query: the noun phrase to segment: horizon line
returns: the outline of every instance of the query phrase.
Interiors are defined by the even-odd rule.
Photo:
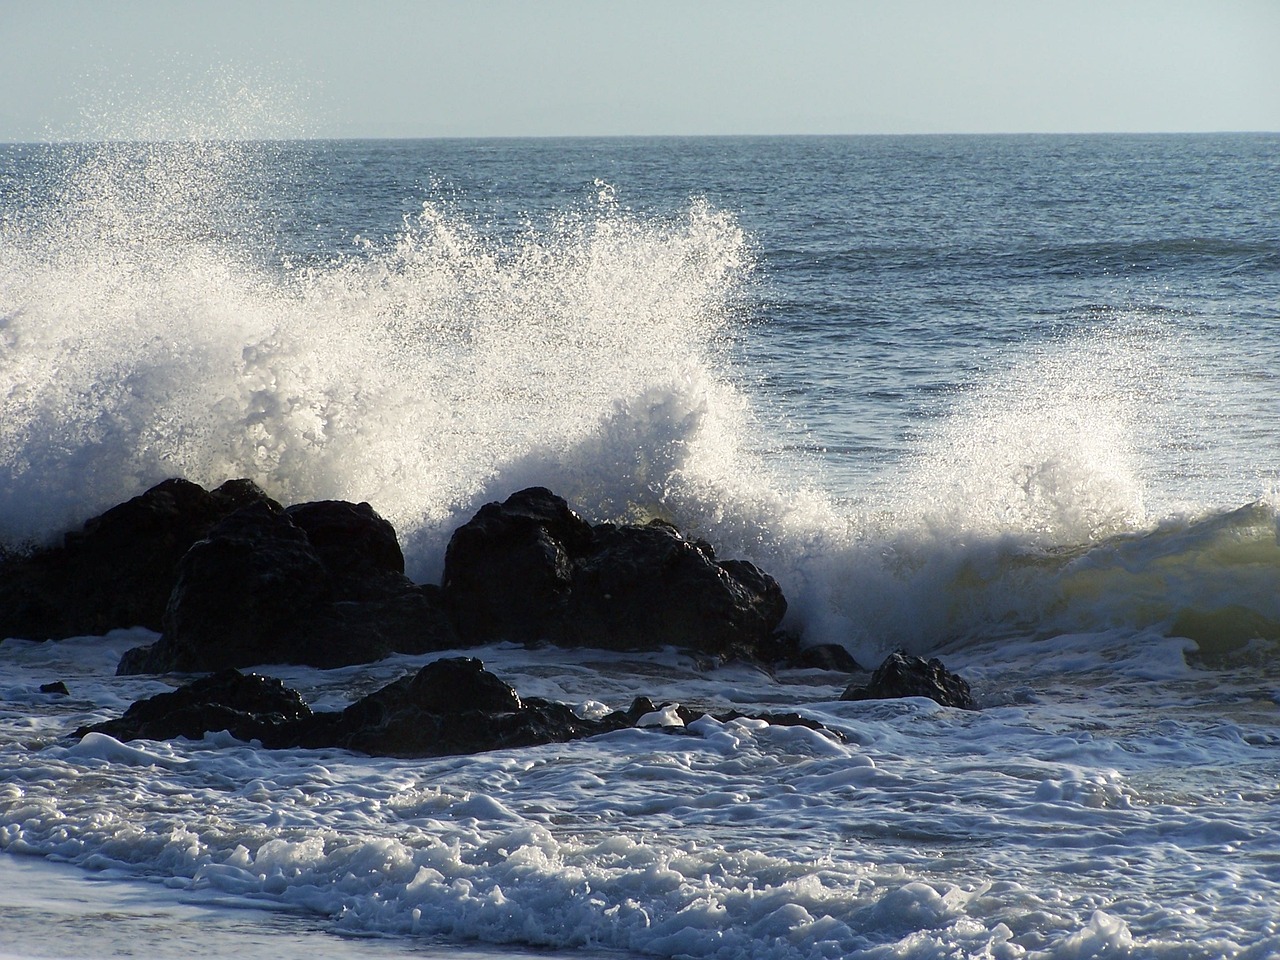
[[[230,142],[372,142],[590,140],[691,139],[803,139],[1000,137],[1125,137],[1148,136],[1264,136],[1280,134],[1280,130],[1258,129],[1222,129],[1218,130],[1124,130],[964,131],[824,133],[726,133],[490,134],[366,135],[346,134],[332,135],[221,137],[185,137],[181,136],[150,138],[119,136],[77,139],[72,137],[33,139],[0,139],[2,146],[34,146],[64,144],[128,143]]]

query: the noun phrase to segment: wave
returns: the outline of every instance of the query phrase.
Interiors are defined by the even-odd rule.
[[[58,202],[4,227],[0,375],[6,383],[0,453],[9,468],[0,480],[0,534],[7,540],[42,539],[167,475],[180,474],[204,484],[247,475],[284,500],[342,497],[369,500],[409,534],[464,512],[506,463],[529,463],[535,451],[571,448],[648,395],[701,419],[708,394],[730,392],[710,374],[735,291],[749,265],[742,233],[731,218],[697,202],[672,222],[643,222],[610,205],[566,213],[546,231],[503,247],[430,202],[382,247],[369,244],[327,265],[266,267],[238,243],[235,231],[211,217],[219,187],[242,173],[243,152],[204,144],[109,145],[72,159]],[[643,461],[641,450],[612,454]],[[626,497],[602,492],[605,505]]]
[[[260,204],[246,188],[278,154],[231,141],[84,145],[66,150],[64,168],[12,207],[0,229],[0,405],[0,541],[41,542],[170,475],[210,485],[247,476],[284,502],[333,498],[369,501],[401,531],[412,576],[438,579],[447,535],[481,503],[533,484],[548,485],[596,520],[661,516],[765,566],[780,579],[792,603],[791,625],[815,640],[848,644],[869,661],[895,645],[922,650],[975,637],[1121,626],[1179,631],[1212,647],[1226,637],[1275,636],[1273,508],[1170,513],[1201,520],[1160,520],[1149,508],[1141,437],[1152,436],[1150,384],[1170,368],[1177,345],[1153,352],[1150,325],[1086,334],[999,372],[986,387],[955,399],[950,414],[856,510],[823,485],[814,464],[763,452],[790,447],[760,415],[731,358],[756,271],[752,245],[733,216],[695,199],[676,217],[644,217],[620,207],[609,188],[537,227],[495,238],[442,201],[428,201],[384,242],[359,241],[345,256],[299,265],[264,258]]]

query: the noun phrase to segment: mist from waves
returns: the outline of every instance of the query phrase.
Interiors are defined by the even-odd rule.
[[[261,255],[266,214],[242,185],[263,182],[273,154],[261,145],[215,138],[68,146],[63,169],[0,225],[0,462],[0,539],[11,545],[44,542],[167,476],[180,475],[208,486],[248,476],[284,503],[333,498],[370,501],[399,530],[415,579],[438,579],[447,535],[480,504],[532,484],[548,485],[593,520],[665,518],[716,543],[724,555],[747,555],[779,578],[793,607],[789,623],[812,639],[844,643],[869,662],[894,645],[922,651],[976,636],[1121,627],[1187,630],[1230,621],[1230,636],[1280,638],[1280,603],[1266,587],[1280,569],[1271,504],[1152,502],[1154,443],[1180,430],[1155,386],[1182,376],[1179,339],[1164,324],[1140,319],[1022,352],[971,391],[956,394],[950,415],[927,431],[876,500],[848,510],[815,465],[767,455],[773,424],[734,359],[736,346],[763,332],[739,321],[752,311],[757,269],[753,245],[731,214],[693,198],[679,215],[662,218],[631,213],[600,182],[555,217],[499,238],[436,197],[384,241],[355,240],[347,256],[297,263]]]

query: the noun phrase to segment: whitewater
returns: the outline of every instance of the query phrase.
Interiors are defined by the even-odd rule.
[[[972,683],[981,711],[952,711],[925,700],[841,702],[847,674],[707,663],[676,650],[637,655],[500,644],[469,652],[518,690],[598,716],[641,695],[710,711],[797,710],[843,736],[749,720],[623,731],[582,742],[412,762],[327,750],[270,751],[220,735],[161,743],[68,735],[184,678],[113,676],[121,653],[156,637],[142,629],[56,642],[0,641],[0,876],[10,878],[0,956],[176,955],[197,926],[209,953],[484,956],[505,950],[572,956],[964,958],[1260,958],[1280,955],[1280,530],[1276,509],[1280,277],[1275,136],[1210,137],[840,138],[361,142],[251,141],[202,137],[0,147],[0,541],[12,552],[43,544],[170,475],[209,485],[247,476],[283,503],[335,498],[369,502],[397,527],[413,579],[437,583],[449,534],[482,504],[536,483],[555,490],[591,521],[665,519],[772,573],[790,601],[786,626],[811,643],[840,643],[869,668],[894,648],[940,658]],[[336,709],[436,657],[431,654],[331,671],[263,664],[319,709]],[[132,934],[60,939],[49,922],[71,898],[86,916],[130,915]]]

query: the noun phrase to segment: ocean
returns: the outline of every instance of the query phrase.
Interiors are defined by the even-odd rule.
[[[438,583],[449,534],[481,505],[533,484],[551,487],[591,521],[665,519],[774,575],[790,601],[785,625],[811,643],[840,643],[868,668],[896,649],[940,659],[971,683],[980,711],[950,710],[923,699],[843,702],[844,673],[709,663],[676,649],[627,654],[500,643],[470,651],[523,695],[555,698],[591,715],[644,695],[712,711],[797,711],[844,735],[707,716],[678,734],[638,728],[567,744],[432,760],[377,759],[339,750],[266,750],[220,734],[162,743],[70,734],[184,678],[113,675],[122,652],[156,637],[142,628],[56,642],[0,641],[0,958],[143,956],[870,958],[1266,958],[1280,955],[1280,198],[1280,135],[816,137],[247,142],[207,135],[195,139],[0,146],[0,541],[11,551],[45,543],[170,475],[209,485],[248,476],[283,503],[332,498],[369,502],[397,527],[413,579]],[[333,670],[263,664],[319,708],[338,708],[440,654]]]

